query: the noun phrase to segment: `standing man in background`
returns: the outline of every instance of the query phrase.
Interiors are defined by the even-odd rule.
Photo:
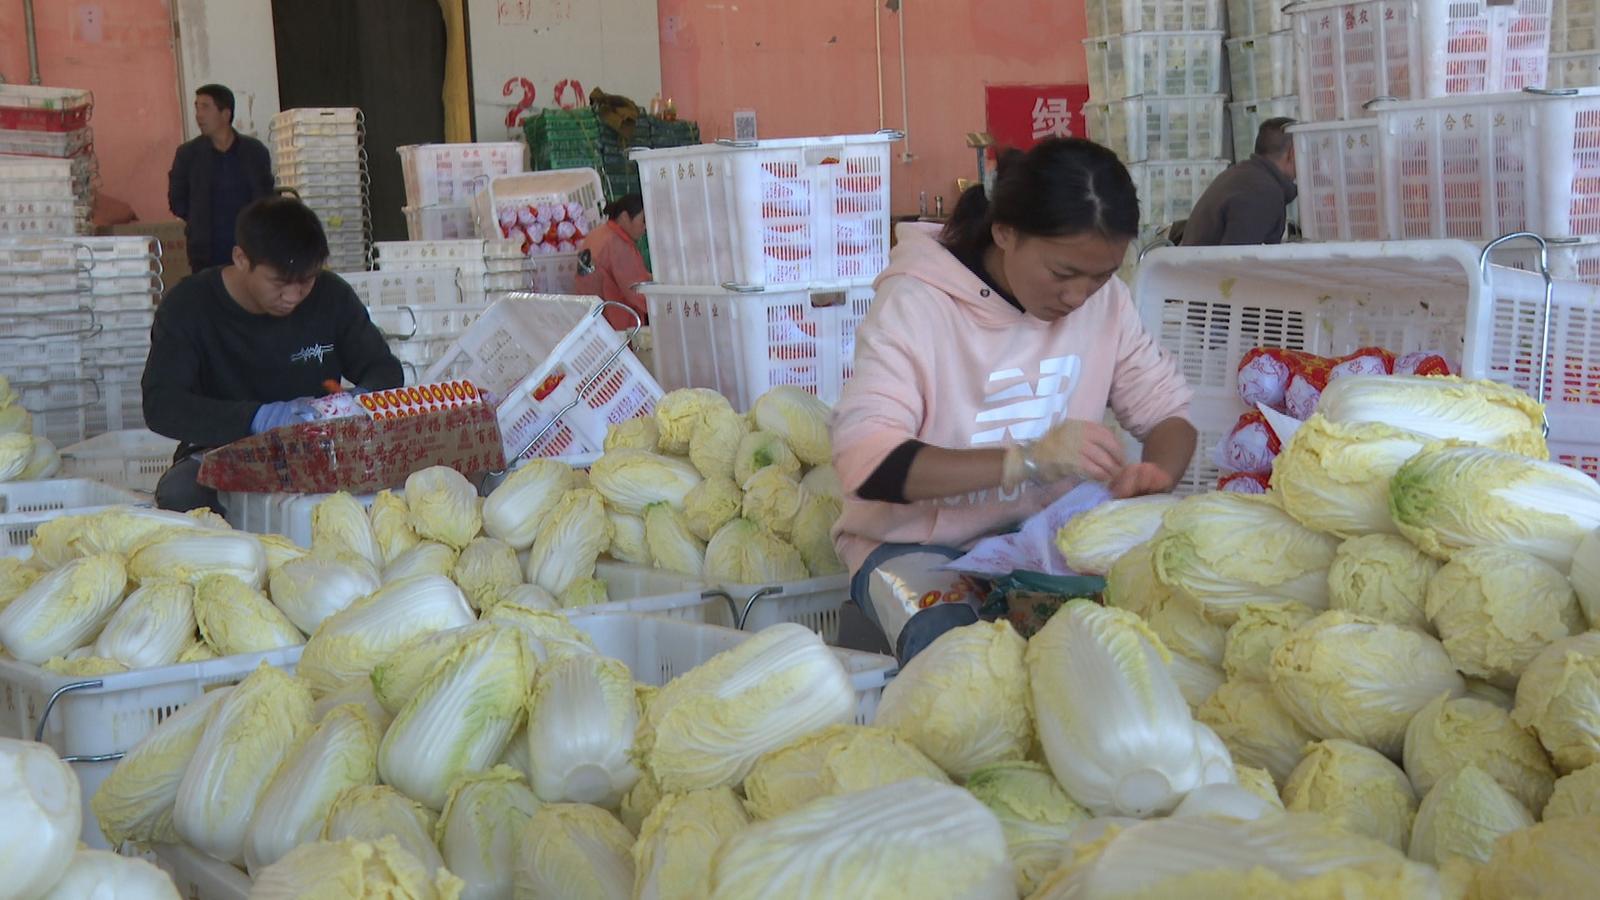
[[[233,258],[235,222],[240,212],[254,200],[274,192],[271,157],[262,142],[238,133],[233,127],[235,96],[227,87],[212,83],[197,89],[194,105],[196,122],[202,135],[178,148],[169,177],[169,208],[185,223],[191,269],[194,274],[215,266],[230,264]]]
[[[1296,121],[1288,118],[1274,118],[1261,123],[1255,143],[1253,156],[1230,167],[1215,179],[1196,203],[1186,223],[1180,243],[1184,246],[1254,245],[1283,243],[1287,225],[1287,206],[1297,198],[1296,165],[1292,138],[1285,130]]]

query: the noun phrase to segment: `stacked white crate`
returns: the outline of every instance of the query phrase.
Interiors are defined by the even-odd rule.
[[[0,237],[67,235],[87,232],[94,199],[93,179],[96,167],[88,121],[92,112],[92,93],[78,89],[0,83]]]
[[[402,162],[406,193],[405,212],[409,239],[414,240],[472,239],[480,236],[473,208],[473,197],[486,188],[493,178],[527,171],[527,146],[518,142],[410,145],[396,148]]]
[[[1089,39],[1084,41],[1089,69],[1090,102],[1085,109],[1089,137],[1115,150],[1127,163],[1139,189],[1142,222],[1147,234],[1186,216],[1205,188],[1227,166],[1227,94],[1222,78],[1224,51],[1222,24],[1222,0],[1089,0],[1086,6]]]
[[[519,243],[501,240],[462,239],[430,241],[379,242],[375,245],[377,271],[344,275],[367,305],[370,314],[406,370],[407,383],[417,383],[422,373],[440,357],[490,305],[515,291],[534,289],[532,274]]]
[[[96,332],[94,313],[88,304],[90,281],[88,261],[72,240],[48,237],[0,238],[0,372],[16,395],[16,402],[31,414],[34,433],[50,440],[58,449],[85,439],[86,415],[91,390],[84,366],[84,341]]]
[[[164,290],[160,261],[160,244],[146,235],[80,237],[77,241],[89,263],[89,303],[95,314],[96,330],[84,342],[85,364],[90,390],[86,427],[88,436],[144,428],[141,381],[150,346],[150,334],[156,306]]]
[[[1572,88],[1600,86],[1600,5],[1593,0],[1553,0],[1552,12],[1551,51],[1548,88]]]
[[[327,266],[336,271],[354,271],[370,269],[370,184],[364,140],[364,116],[358,108],[313,108],[285,110],[273,116],[270,131],[276,177],[279,187],[293,189],[320,218],[328,239],[330,254]]]
[[[1505,200],[1491,197],[1496,186],[1472,130],[1491,126],[1481,102],[1489,95],[1544,86],[1548,75],[1552,0],[1453,0],[1316,0],[1287,7],[1296,44],[1298,94],[1304,124],[1295,127],[1302,232],[1309,241],[1453,237],[1487,242],[1504,232],[1487,233],[1494,224],[1517,225],[1506,230],[1520,230],[1534,223],[1514,212],[1499,217],[1482,211]],[[1403,178],[1399,166],[1404,146],[1412,155]],[[1509,160],[1520,173],[1523,160]]]
[[[1232,99],[1229,105],[1234,161],[1241,161],[1252,156],[1255,137],[1262,122],[1277,117],[1299,118],[1298,89],[1296,79],[1294,34],[1291,30],[1280,0],[1227,0],[1227,52]]]

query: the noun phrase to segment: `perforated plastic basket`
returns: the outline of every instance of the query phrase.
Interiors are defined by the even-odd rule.
[[[818,633],[829,644],[835,643],[838,639],[840,608],[849,598],[849,575],[839,574],[798,581],[764,585],[727,583],[717,584],[717,589],[732,605],[738,616],[739,626],[748,631],[757,631],[778,623],[791,622],[803,625]]]
[[[1137,187],[1140,203],[1142,224],[1147,227],[1157,227],[1187,218],[1195,203],[1214,179],[1228,167],[1229,161],[1219,159],[1137,163],[1127,166]]]
[[[1544,86],[1547,75],[1550,38],[1550,0],[1514,0],[1509,4],[1486,0],[1334,0],[1292,4],[1288,9],[1296,36],[1301,106],[1310,121],[1370,117],[1364,105],[1377,98],[1413,99],[1489,93]]]
[[[889,245],[890,144],[902,137],[894,131],[876,134],[805,138],[634,151],[631,157],[638,162],[648,222],[654,280],[667,285],[731,285],[766,287],[832,284],[875,277],[886,265]]]
[[[1498,267],[1479,269],[1480,247],[1461,241],[1305,244],[1242,248],[1164,248],[1148,253],[1139,269],[1133,294],[1146,328],[1170,352],[1197,395],[1190,411],[1203,447],[1215,446],[1245,410],[1237,395],[1236,369],[1243,352],[1258,346],[1276,346],[1335,356],[1363,346],[1380,346],[1397,353],[1427,350],[1459,357],[1465,378],[1487,378],[1538,396],[1538,350],[1544,337],[1544,282],[1540,275]],[[1600,473],[1600,328],[1593,313],[1600,305],[1600,287],[1558,280],[1553,290],[1546,397],[1552,459],[1593,474]],[[1187,492],[1214,489],[1219,472],[1207,453],[1198,453],[1182,485]]]
[[[1600,8],[1591,0],[1552,0],[1552,52],[1600,51]]]
[[[1283,12],[1284,3],[1280,0],[1227,0],[1227,21],[1229,34],[1237,36],[1260,35],[1282,31],[1290,28],[1290,20]]]
[[[1371,119],[1345,122],[1327,122],[1296,125],[1289,129],[1295,144],[1300,225],[1304,238],[1309,241],[1355,240],[1377,240],[1385,234],[1384,209],[1379,164],[1378,124]]]
[[[1554,278],[1600,286],[1600,238],[1554,240],[1550,241],[1547,248],[1547,259],[1550,273]],[[1492,258],[1495,264],[1533,272],[1539,271],[1538,249],[1521,242],[1497,248]]]
[[[0,556],[21,556],[30,554],[29,542],[40,524],[65,514],[79,514],[119,505],[149,506],[148,499],[125,490],[83,478],[65,478],[41,481],[0,483]]]
[[[412,240],[432,240],[469,239],[478,237],[477,222],[473,208],[469,205],[437,206],[404,207],[403,212],[406,218],[408,238]]]
[[[63,477],[90,479],[112,487],[152,494],[161,475],[170,467],[178,442],[146,430],[120,430],[99,435],[60,450]]]
[[[1220,29],[1222,25],[1222,0],[1087,0],[1085,6],[1089,35],[1106,36],[1138,31],[1195,31]]]
[[[501,225],[499,211],[503,207],[521,208],[546,204],[576,204],[584,215],[580,230],[587,231],[599,226],[602,220],[600,210],[605,196],[599,174],[594,169],[582,168],[518,174],[492,178],[473,200],[479,234],[497,238],[513,237]]]
[[[601,304],[593,298],[556,295],[514,294],[494,304],[424,376],[427,381],[466,377],[497,397],[497,416],[508,459],[567,456],[600,452],[609,425],[651,413],[664,392],[627,348],[627,335],[614,331],[601,315]]]
[[[1552,89],[1577,88],[1600,86],[1600,50],[1594,50],[1551,55],[1550,74],[1547,86]]]
[[[1299,104],[1297,95],[1229,104],[1233,145],[1233,157],[1236,162],[1249,158],[1253,153],[1255,139],[1261,124],[1269,119],[1283,117],[1298,119]]]
[[[710,388],[726,395],[738,410],[748,410],[763,393],[779,385],[800,386],[830,404],[837,402],[841,388],[853,372],[855,333],[874,297],[870,281],[836,289],[800,290],[771,289],[757,292],[736,292],[719,288],[642,286],[650,307],[653,371],[665,390],[692,387]]]
[[[84,813],[82,839],[91,846],[106,847],[89,804],[94,792],[115,766],[115,761],[168,716],[212,687],[237,682],[263,662],[292,671],[302,649],[295,647],[220,659],[90,677],[57,675],[14,659],[0,659],[0,736],[29,740],[40,739],[72,764],[81,784]]]
[[[1217,31],[1167,32],[1145,31],[1111,37],[1093,38],[1085,41],[1091,97],[1103,101],[1140,95],[1197,96],[1222,93],[1223,32]]]
[[[1295,65],[1295,34],[1289,30],[1276,33],[1239,38],[1226,41],[1230,81],[1233,97],[1236,101],[1259,100],[1296,94],[1298,90]]]
[[[68,132],[83,128],[88,123],[93,107],[93,93],[83,89],[19,84],[0,84],[0,128],[47,132]]]
[[[1224,124],[1225,95],[1203,97],[1138,97],[1085,106],[1084,111],[1090,139],[1112,149],[1127,161],[1172,160],[1221,157],[1224,152],[1225,137]]]
[[[461,292],[457,284],[458,269],[452,266],[429,269],[371,271],[367,272],[341,273],[339,277],[346,281],[369,308],[380,308],[434,306],[461,302]]]
[[[470,206],[476,194],[484,189],[491,178],[527,171],[526,146],[519,142],[487,142],[409,145],[396,148],[402,162],[407,205],[413,207],[444,205]]]

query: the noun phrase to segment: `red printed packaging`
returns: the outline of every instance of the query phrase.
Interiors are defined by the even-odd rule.
[[[1258,412],[1251,412],[1242,416],[1220,446],[1218,463],[1226,470],[1233,472],[1261,473],[1270,472],[1273,460],[1281,451],[1281,442],[1262,414]]]
[[[1219,481],[1218,487],[1220,491],[1247,494],[1266,494],[1270,487],[1270,475],[1255,473],[1232,472],[1223,474]]]

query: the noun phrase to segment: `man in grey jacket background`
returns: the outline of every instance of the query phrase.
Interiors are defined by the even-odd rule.
[[[196,89],[195,116],[201,136],[178,147],[169,177],[169,208],[185,223],[191,269],[193,273],[232,262],[235,223],[240,212],[253,201],[274,192],[272,164],[268,149],[258,140],[238,133],[233,127],[235,100],[232,91],[221,85],[209,84]]]
[[[1260,125],[1252,157],[1230,167],[1215,179],[1196,203],[1184,227],[1181,246],[1252,245],[1283,243],[1287,224],[1287,207],[1297,196],[1295,153],[1292,139],[1285,129],[1296,121],[1288,118],[1272,118]]]

